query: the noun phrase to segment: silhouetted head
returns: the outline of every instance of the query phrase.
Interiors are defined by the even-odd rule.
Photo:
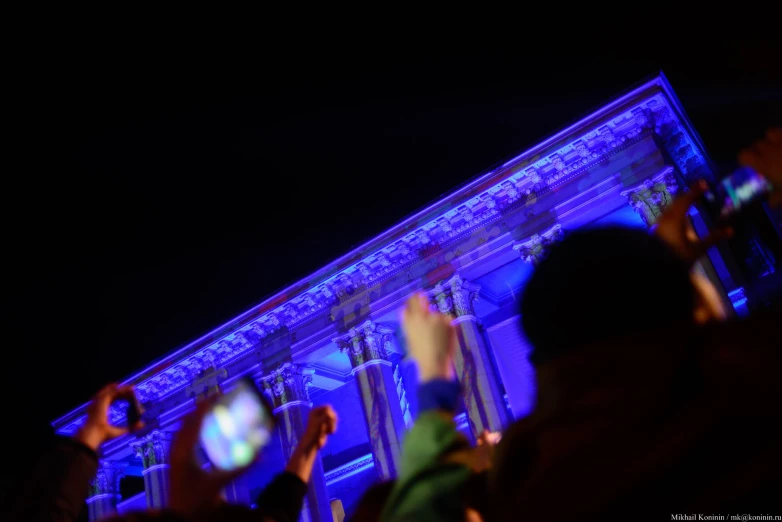
[[[391,480],[378,482],[370,486],[364,493],[359,500],[355,511],[350,520],[357,522],[379,522],[382,511],[392,491],[395,481]]]
[[[617,336],[648,332],[663,327],[672,327],[678,324],[692,324],[696,291],[691,282],[688,266],[659,239],[645,230],[612,227],[576,230],[552,248],[549,255],[536,269],[525,287],[521,302],[521,318],[523,329],[533,348],[531,359],[536,366],[587,344]]]

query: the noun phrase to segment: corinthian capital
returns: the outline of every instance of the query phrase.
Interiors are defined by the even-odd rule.
[[[360,326],[350,329],[348,334],[334,339],[340,350],[347,353],[354,368],[371,360],[388,360],[388,350],[393,342],[394,329],[368,320]]]
[[[308,388],[312,381],[312,376],[304,372],[304,370],[301,366],[290,363],[285,363],[260,380],[264,391],[276,408],[295,401],[309,401]]]
[[[525,262],[536,265],[546,258],[552,246],[565,236],[559,224],[557,224],[547,230],[539,234],[535,234],[526,240],[514,242],[513,249],[519,252],[520,256]]]
[[[436,306],[441,313],[457,317],[475,315],[473,305],[478,298],[478,294],[480,286],[466,281],[457,274],[447,281],[437,283],[433,289],[427,293],[431,303]]]
[[[117,462],[101,460],[95,477],[90,484],[90,496],[109,494],[115,495],[119,493],[119,480],[123,477],[122,470]]]
[[[153,431],[153,432],[131,443],[130,445],[136,456],[142,459],[144,469],[163,464],[169,464],[169,458],[171,439],[171,433],[164,431]]]
[[[659,174],[628,190],[620,193],[627,198],[629,203],[639,215],[647,226],[652,226],[672,201],[678,191],[679,187],[672,168],[668,167]]]

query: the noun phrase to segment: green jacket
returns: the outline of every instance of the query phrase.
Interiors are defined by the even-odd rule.
[[[451,414],[440,411],[423,412],[404,438],[399,475],[381,516],[381,522],[418,521],[436,522],[441,521],[464,521],[465,506],[461,496],[461,490],[471,473],[467,465],[446,462],[445,458],[452,453],[469,447],[467,440],[457,432]]]

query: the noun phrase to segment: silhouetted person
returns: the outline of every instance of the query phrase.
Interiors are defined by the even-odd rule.
[[[742,321],[700,324],[698,291],[690,277],[690,266],[717,240],[730,234],[724,230],[703,242],[692,234],[686,211],[706,188],[702,183],[678,199],[661,218],[655,234],[618,228],[576,231],[564,240],[537,269],[525,288],[521,305],[522,326],[533,347],[532,360],[537,367],[538,403],[534,414],[508,429],[499,447],[490,482],[495,520],[609,520],[614,519],[659,520],[677,514],[759,512],[778,507],[782,481],[782,447],[776,427],[782,418],[782,381],[776,377],[782,365],[780,334],[782,315],[778,308]]]
[[[379,522],[381,513],[382,512],[394,486],[394,481],[381,481],[370,486],[364,493],[359,500],[353,515],[350,517],[349,522]]]
[[[408,299],[403,312],[402,324],[409,355],[417,364],[419,376],[418,398],[419,415],[411,430],[405,435],[398,477],[394,482],[379,519],[383,521],[456,521],[481,522],[486,508],[487,489],[486,470],[490,467],[493,453],[500,434],[485,432],[479,435],[477,447],[471,447],[463,434],[457,432],[453,418],[461,395],[461,388],[455,377],[453,360],[457,342],[456,331],[451,317],[431,310],[426,296],[417,294]]]
[[[172,445],[169,483],[170,505],[163,510],[138,512],[106,519],[116,522],[125,522],[158,520],[162,522],[209,522],[217,520],[229,522],[293,522],[299,519],[313,466],[328,437],[336,431],[337,415],[330,406],[315,407],[310,413],[306,428],[283,472],[278,474],[256,500],[257,509],[225,503],[220,496],[220,491],[234,479],[246,472],[249,466],[229,472],[206,471],[196,464],[195,455],[202,420],[212,402],[214,398],[201,402],[192,413],[185,417]],[[130,429],[111,425],[108,419],[108,409],[116,399],[132,399],[132,387],[111,384],[99,391],[88,406],[86,421],[74,436],[59,438],[51,449],[43,454],[10,507],[9,520],[31,522],[73,522],[77,520],[87,497],[89,483],[95,476],[98,465],[97,452],[102,444],[142,427],[141,421]]]

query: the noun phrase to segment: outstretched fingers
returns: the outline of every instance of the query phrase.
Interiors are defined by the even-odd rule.
[[[405,308],[405,312],[409,315],[426,313],[428,310],[428,301],[425,295],[420,292],[418,292],[412,296],[408,299]]]

